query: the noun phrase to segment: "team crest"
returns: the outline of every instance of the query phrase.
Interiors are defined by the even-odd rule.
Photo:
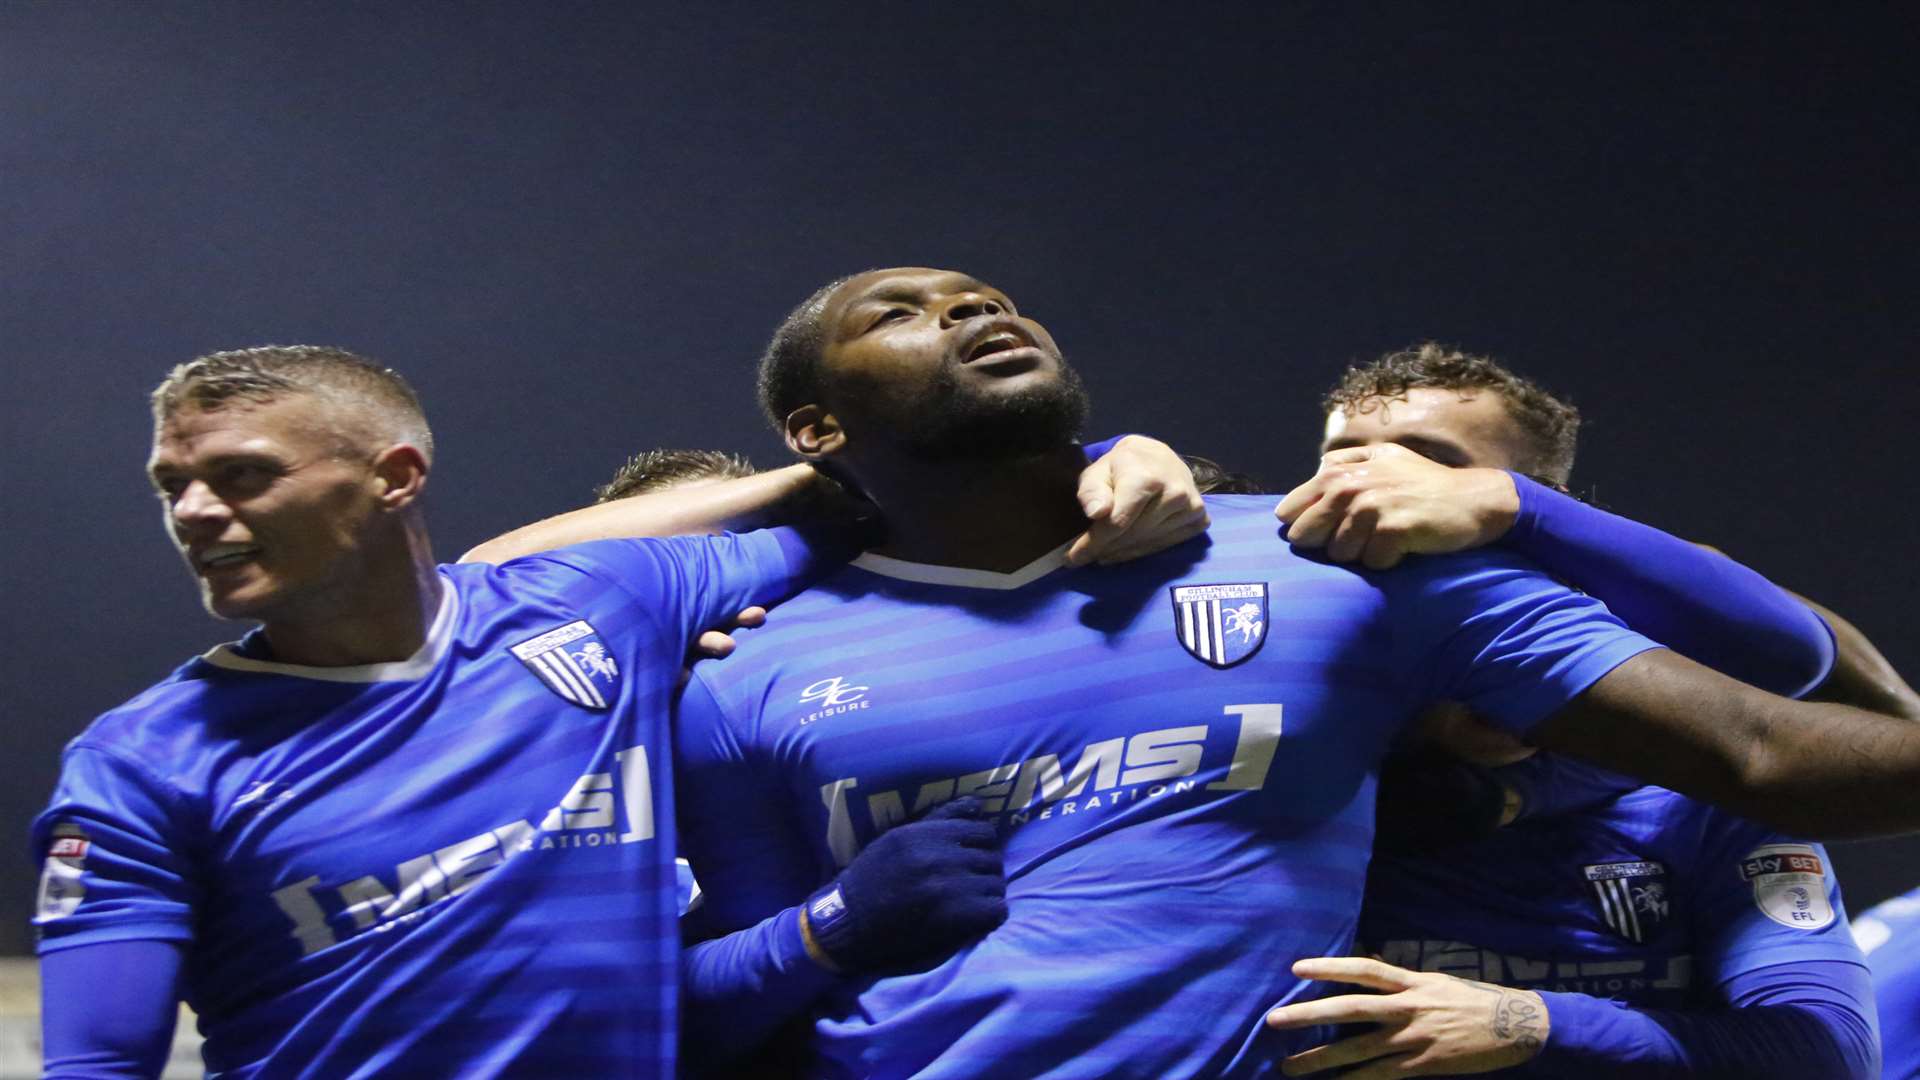
[[[583,619],[549,631],[512,647],[511,651],[546,685],[565,700],[588,708],[604,710],[618,693],[620,673],[616,661],[590,624]]]
[[[1246,660],[1259,650],[1266,637],[1268,620],[1268,584],[1261,582],[1187,586],[1176,586],[1171,589],[1176,635],[1185,649],[1196,658],[1216,668],[1227,668]]]
[[[1828,885],[1821,856],[1812,846],[1803,844],[1771,844],[1755,849],[1742,860],[1740,871],[1743,880],[1752,884],[1756,904],[1765,915],[1776,923],[1796,929],[1819,930],[1831,924],[1835,917],[1828,895]]]
[[[1665,866],[1659,862],[1633,861],[1584,866],[1584,873],[1596,897],[1603,919],[1614,932],[1632,943],[1643,943],[1654,936],[1670,915],[1670,899],[1667,887]]]

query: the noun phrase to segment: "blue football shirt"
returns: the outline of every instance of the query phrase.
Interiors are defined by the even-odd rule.
[[[1010,919],[999,929],[926,973],[855,982],[828,1000],[813,1029],[814,1072],[831,1077],[1207,1077],[1275,1074],[1280,1057],[1312,1045],[1313,1033],[1271,1033],[1260,1024],[1266,1009],[1313,992],[1287,970],[1294,959],[1349,951],[1370,851],[1376,766],[1402,724],[1425,702],[1455,698],[1523,731],[1652,643],[1628,630],[1601,607],[1496,550],[1422,562],[1376,575],[1296,557],[1278,537],[1269,497],[1210,497],[1210,536],[1122,567],[1064,568],[1059,551],[1014,574],[984,573],[864,556],[784,606],[727,660],[699,665],[680,707],[676,749],[684,846],[704,889],[705,912],[720,927],[743,928],[802,900],[879,832],[955,795],[978,795],[1005,830]]]
[[[678,947],[673,792],[667,757],[668,708],[691,637],[749,604],[783,597],[813,568],[798,537],[782,530],[731,537],[597,542],[498,565],[442,566],[443,602],[420,652],[402,663],[318,669],[263,660],[256,640],[215,649],[96,722],[70,744],[54,800],[33,827],[43,872],[36,922],[41,953],[108,941],[177,941],[184,951],[185,996],[199,1015],[209,1072],[223,1076],[672,1076],[675,1057]]]
[[[1763,967],[1814,960],[1861,963],[1826,851],[1665,789],[1646,786],[1585,810],[1523,820],[1486,838],[1419,855],[1380,855],[1373,865],[1361,919],[1360,946],[1398,966],[1529,989],[1578,993],[1650,1007],[1699,1009],[1727,1003],[1719,988],[1730,978]]]
[[[1920,888],[1871,908],[1855,921],[1854,932],[1872,973],[1884,1050],[1883,1071],[1884,1080],[1920,1080]]]

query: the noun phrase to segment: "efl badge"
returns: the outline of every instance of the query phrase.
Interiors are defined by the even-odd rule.
[[[1755,901],[1760,910],[1776,923],[1797,929],[1818,930],[1834,922],[1834,912],[1829,901],[1827,883],[1820,854],[1811,846],[1802,844],[1771,844],[1755,849],[1742,860],[1740,871],[1743,880],[1752,883]]]
[[[618,692],[619,670],[614,658],[597,636],[597,632],[587,621],[576,621],[514,646],[511,651],[551,689],[567,701],[593,709],[606,709]]]
[[[53,827],[41,877],[36,905],[38,921],[45,921],[62,918],[72,914],[84,899],[86,893],[83,877],[85,859],[90,847],[90,839],[77,825],[62,823]]]
[[[1228,668],[1251,657],[1262,645],[1266,636],[1268,616],[1268,596],[1266,582],[1186,586],[1176,586],[1171,589],[1176,634],[1184,648],[1196,658],[1216,668]]]
[[[1670,903],[1665,880],[1666,868],[1659,862],[1633,861],[1584,866],[1584,873],[1597,898],[1602,916],[1609,927],[1629,942],[1643,943],[1656,934],[1669,915]]]

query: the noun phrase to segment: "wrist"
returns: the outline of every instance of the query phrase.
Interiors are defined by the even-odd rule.
[[[815,929],[814,912],[819,910],[822,929],[830,933],[845,916],[846,908],[837,887],[830,885],[812,896],[798,908],[798,925],[802,944],[809,958],[822,969],[837,974],[843,974],[844,970],[832,957]]]
[[[1504,470],[1487,468],[1471,470],[1478,475],[1478,496],[1475,501],[1482,544],[1500,541],[1511,532],[1520,515],[1522,501],[1517,481],[1514,475]]]

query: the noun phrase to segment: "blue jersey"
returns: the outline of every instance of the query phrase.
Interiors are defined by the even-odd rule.
[[[723,662],[699,665],[682,703],[676,742],[685,844],[716,925],[743,928],[805,898],[879,832],[955,795],[976,794],[1004,827],[1009,920],[928,973],[855,982],[830,996],[813,1028],[814,1071],[827,1076],[1213,1077],[1275,1073],[1280,1057],[1311,1045],[1312,1033],[1272,1033],[1260,1024],[1265,1009],[1311,992],[1287,970],[1293,960],[1348,951],[1370,851],[1376,763],[1416,707],[1441,698],[1465,700],[1518,730],[1546,717],[1650,642],[1626,629],[1600,606],[1495,551],[1426,561],[1375,575],[1296,557],[1277,536],[1269,497],[1210,497],[1210,537],[1124,566],[1065,569],[1058,552],[1010,575],[862,558],[789,603]]]
[[[676,1034],[678,945],[672,778],[666,768],[668,707],[691,637],[750,603],[772,601],[797,586],[807,553],[790,534],[594,543],[500,565],[442,566],[443,601],[420,652],[403,663],[316,669],[260,660],[257,639],[216,649],[96,722],[67,748],[59,789],[33,830],[44,868],[36,922],[42,953],[103,942],[162,939],[182,946],[185,997],[199,1015],[209,1072],[226,1076],[672,1076]]]
[[[1854,933],[1872,972],[1884,1050],[1884,1077],[1888,1080],[1920,1080],[1920,888],[1886,901],[1862,914],[1854,923]]]
[[[1764,967],[1820,959],[1860,964],[1827,854],[1820,845],[1795,842],[1768,829],[1665,789],[1647,786],[1583,811],[1523,820],[1489,837],[1418,856],[1379,855],[1370,875],[1361,922],[1361,947],[1398,966],[1536,990],[1580,993],[1651,1007],[1696,1009],[1727,1004],[1720,988],[1729,978]]]

